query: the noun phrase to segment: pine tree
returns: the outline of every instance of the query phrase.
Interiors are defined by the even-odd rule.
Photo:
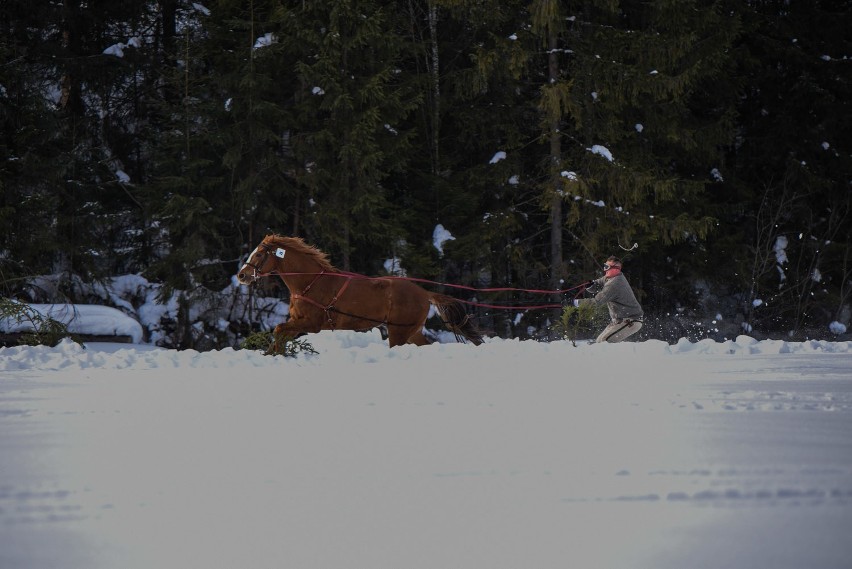
[[[159,221],[164,256],[150,271],[176,288],[189,291],[200,284],[216,290],[226,285],[244,256],[266,233],[284,230],[293,194],[284,134],[287,128],[284,121],[287,90],[278,87],[280,54],[272,40],[277,34],[277,25],[269,19],[275,3],[257,0],[246,6],[241,2],[221,2],[211,9],[195,7],[177,12],[185,25],[179,29],[173,57],[177,64],[170,69],[158,121],[162,132],[157,154],[154,179],[147,189],[146,203],[155,206],[153,217]]]
[[[163,96],[157,103],[158,117],[154,120],[160,134],[152,162],[151,179],[145,188],[144,201],[151,211],[151,239],[155,249],[160,250],[159,259],[150,266],[147,272],[149,278],[156,278],[179,290],[194,290],[198,284],[210,284],[218,275],[216,269],[205,262],[213,252],[221,249],[219,234],[224,177],[221,165],[221,137],[214,119],[221,94],[211,89],[209,69],[201,48],[206,33],[201,21],[206,15],[196,10],[178,8],[178,19],[183,22],[173,42],[174,53],[166,53],[166,64],[163,68]]]
[[[7,5],[0,15],[0,58],[4,63],[0,68],[0,154],[0,251],[0,278],[3,282],[5,294],[11,294],[11,287],[18,279],[30,275],[30,271],[45,272],[50,270],[52,221],[47,204],[47,189],[43,181],[49,177],[55,151],[50,143],[51,137],[50,104],[41,94],[41,74],[34,73],[34,54],[32,50],[37,41],[32,31],[30,18],[46,17],[43,9],[32,11],[18,4]]]
[[[473,107],[469,116],[498,104],[501,111],[499,118],[465,120],[474,130],[470,137],[503,145],[509,150],[506,159],[489,170],[504,178],[488,180],[503,187],[510,175],[516,182],[502,198],[503,203],[524,204],[525,239],[532,239],[532,257],[546,261],[539,276],[554,283],[569,270],[560,261],[560,244],[567,247],[576,272],[586,273],[621,243],[628,246],[636,241],[664,246],[704,238],[713,226],[712,209],[702,197],[707,187],[715,181],[710,172],[721,163],[721,146],[729,142],[732,132],[733,94],[720,93],[719,78],[729,63],[728,51],[738,31],[738,19],[722,13],[718,6],[692,2],[655,3],[600,1],[564,2],[541,0],[528,3],[487,5],[480,21],[471,21],[472,69],[459,72],[461,86],[466,76]],[[461,6],[473,15],[482,4],[460,2]],[[487,169],[470,165],[468,172],[481,173]],[[546,241],[534,236],[546,234],[551,238]]]
[[[371,0],[328,0],[308,3],[290,2],[285,37],[291,52],[300,54],[295,66],[302,88],[296,101],[295,126],[291,134],[293,149],[303,168],[297,172],[298,182],[307,189],[309,199],[304,224],[306,234],[328,250],[345,267],[362,268],[368,259],[375,259],[378,251],[388,251],[402,235],[403,220],[390,200],[391,190],[386,184],[392,174],[402,174],[409,157],[411,135],[404,122],[419,105],[418,93],[402,70],[411,56],[399,28],[406,22],[394,3]]]
[[[114,254],[114,236],[131,232],[136,205],[117,175],[123,166],[114,149],[128,138],[122,133],[127,117],[113,113],[126,94],[122,92],[133,72],[129,67],[113,65],[118,57],[104,50],[127,40],[134,21],[140,21],[146,6],[131,2],[87,2],[68,0],[60,4],[7,2],[3,11],[4,49],[14,56],[4,68],[10,80],[6,85],[4,120],[8,135],[6,147],[16,161],[4,183],[4,198],[10,202],[8,236],[14,242],[15,256],[26,261],[27,272],[55,272],[66,276],[77,275],[87,278],[106,274],[125,265],[121,256]]]
[[[429,212],[458,235],[443,260],[460,266],[451,276],[464,280],[484,278],[497,283],[511,282],[522,283],[529,277],[539,285],[541,255],[536,251],[526,229],[542,212],[531,190],[535,157],[524,150],[540,136],[537,111],[529,105],[533,89],[525,76],[516,38],[520,28],[517,17],[524,14],[523,2],[486,2],[442,1],[438,30],[443,52],[441,137],[442,147],[442,177],[435,191],[435,204]]]
[[[721,148],[732,136],[730,97],[704,101],[728,63],[727,52],[738,31],[737,20],[721,12],[716,5],[705,6],[696,2],[621,2],[617,10],[612,2],[587,3],[577,12],[563,48],[570,51],[564,86],[555,88],[546,107],[560,102],[565,109],[566,170],[574,173],[567,176],[563,196],[571,202],[567,227],[575,238],[573,247],[588,251],[598,260],[640,241],[644,249],[664,251],[667,245],[701,241],[710,231],[714,222],[704,192],[715,181],[711,174],[721,158]]]
[[[224,71],[212,77],[209,83],[211,93],[220,93],[215,121],[221,144],[227,208],[223,220],[226,224],[220,229],[230,255],[248,252],[267,233],[299,233],[302,191],[296,180],[297,163],[292,148],[293,109],[299,84],[293,69],[292,54],[287,53],[281,39],[287,33],[280,17],[280,3],[262,0],[253,0],[247,4],[237,1],[221,2],[205,26],[208,32],[204,48],[210,67]]]
[[[737,144],[730,149],[731,174],[726,181],[726,211],[721,220],[733,231],[729,239],[712,242],[718,254],[735,261],[721,270],[727,291],[741,295],[740,309],[748,326],[763,328],[785,326],[793,331],[825,325],[840,317],[850,298],[848,286],[852,211],[848,182],[852,175],[852,138],[850,131],[852,84],[847,68],[852,14],[838,2],[789,3],[788,2],[737,3],[748,27],[739,48],[740,74],[746,85],[739,106],[741,126]]]

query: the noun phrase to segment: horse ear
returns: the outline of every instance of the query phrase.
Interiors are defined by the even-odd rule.
[[[276,257],[280,258],[284,258],[286,251],[285,249],[281,248],[277,248],[275,254]]]

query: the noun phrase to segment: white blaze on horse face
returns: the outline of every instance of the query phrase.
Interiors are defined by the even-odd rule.
[[[245,264],[247,264],[251,261],[254,256],[258,251],[259,250],[259,246],[258,246],[251,252],[246,261]]]
[[[250,284],[257,279],[257,272],[254,268],[249,266],[249,264],[257,253],[259,249],[259,246],[257,246],[248,257],[238,274],[238,279],[241,283],[246,284]],[[251,274],[247,273],[247,269],[251,268]]]
[[[254,258],[256,254],[258,254],[260,248],[258,245],[252,252],[248,257],[246,261],[244,266],[248,266],[252,261]]]

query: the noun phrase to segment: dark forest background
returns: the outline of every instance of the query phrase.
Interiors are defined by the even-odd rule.
[[[622,254],[627,275],[648,313],[644,337],[712,336],[740,331],[793,338],[831,336],[831,322],[849,325],[852,296],[852,33],[852,10],[848,1],[792,0],[207,0],[195,3],[182,0],[1,0],[0,18],[0,295],[35,301],[90,301],[92,287],[119,275],[139,275],[161,286],[162,299],[179,298],[175,328],[190,330],[194,305],[233,286],[233,273],[266,233],[298,235],[327,252],[338,268],[380,276],[386,259],[396,258],[409,276],[480,287],[566,288],[600,275],[600,264],[610,254]],[[545,334],[554,311],[531,311],[519,325],[514,313],[479,309],[479,323],[492,334],[525,337]],[[476,295],[486,302],[553,302],[531,294]],[[432,245],[433,230],[439,223],[454,235],[441,253]],[[175,345],[192,346],[199,335],[187,331]],[[52,287],[33,286],[47,275]]]

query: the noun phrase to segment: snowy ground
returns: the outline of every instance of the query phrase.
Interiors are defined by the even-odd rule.
[[[481,347],[453,344],[388,349],[376,334],[325,333],[307,338],[321,354],[297,359],[272,358],[244,351],[176,352],[143,346],[99,345],[0,349],[0,566],[4,569],[192,569],[332,569],[759,568],[849,568],[852,550],[852,343],[816,342],[682,342],[673,346],[655,341],[606,346],[490,340]]]

